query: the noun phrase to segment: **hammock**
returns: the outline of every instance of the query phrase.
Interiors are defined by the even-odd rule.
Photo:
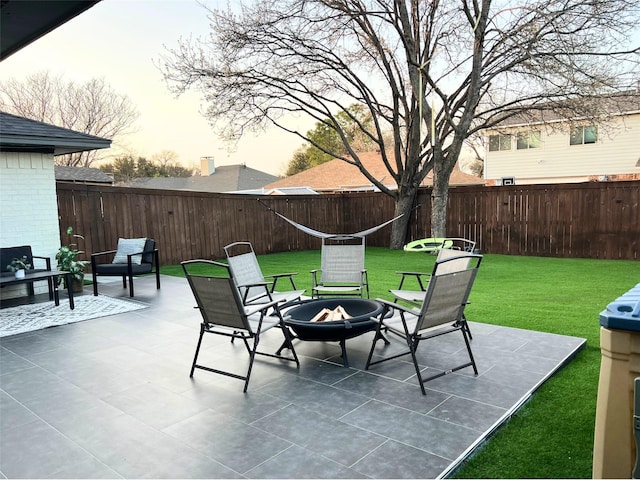
[[[365,237],[375,232],[398,219],[405,214],[401,214],[394,218],[379,225],[363,231],[351,234],[331,234],[318,231],[294,221],[286,217],[265,204],[258,198],[258,202],[262,204],[265,208],[281,218],[296,228],[310,235],[320,238],[331,238],[337,240],[347,240],[353,238],[358,238]]]

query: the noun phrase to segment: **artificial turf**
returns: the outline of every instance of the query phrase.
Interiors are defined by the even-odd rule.
[[[550,258],[498,255],[486,254],[483,259],[466,311],[467,318],[474,321],[586,338],[587,346],[564,368],[540,388],[529,401],[455,472],[455,478],[591,478],[594,427],[600,362],[599,331],[599,314],[608,304],[640,282],[640,265],[637,261]],[[436,258],[428,254],[407,252],[376,247],[367,247],[366,261],[372,298],[391,298],[387,290],[398,287],[399,277],[397,271],[430,271]],[[311,289],[311,270],[320,266],[320,250],[262,255],[258,257],[264,274],[296,272],[297,288]],[[182,276],[181,266],[162,266],[162,273]]]

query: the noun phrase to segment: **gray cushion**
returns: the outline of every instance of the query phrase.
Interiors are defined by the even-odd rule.
[[[138,238],[128,239],[120,238],[118,241],[117,250],[112,263],[116,264],[127,263],[127,256],[130,254],[139,253],[143,252],[147,238]],[[132,264],[140,265],[142,260],[142,255],[136,255],[132,257]]]

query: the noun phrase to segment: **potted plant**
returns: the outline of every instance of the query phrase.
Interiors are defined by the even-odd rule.
[[[84,271],[89,262],[85,260],[77,260],[78,256],[85,252],[79,250],[76,243],[70,243],[67,245],[62,245],[56,254],[55,258],[58,262],[57,269],[63,271],[67,271],[71,273],[74,282],[72,283],[74,292],[81,292],[83,288]],[[84,239],[83,235],[73,234],[73,229],[70,225],[66,231],[67,235],[69,239],[74,238]]]
[[[31,268],[31,266],[28,262],[26,255],[21,258],[14,258],[11,263],[7,265],[7,269],[14,272],[16,278],[25,278],[25,271]]]

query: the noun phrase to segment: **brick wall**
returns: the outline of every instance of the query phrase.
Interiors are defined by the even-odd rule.
[[[55,254],[60,244],[59,225],[55,181],[53,155],[47,154],[20,152],[0,152],[0,246],[5,247],[31,244],[34,255],[47,256],[51,258],[53,268],[55,268]],[[0,292],[4,299],[24,295],[26,286],[5,287]],[[43,293],[47,291],[46,282],[35,283],[36,293]]]

